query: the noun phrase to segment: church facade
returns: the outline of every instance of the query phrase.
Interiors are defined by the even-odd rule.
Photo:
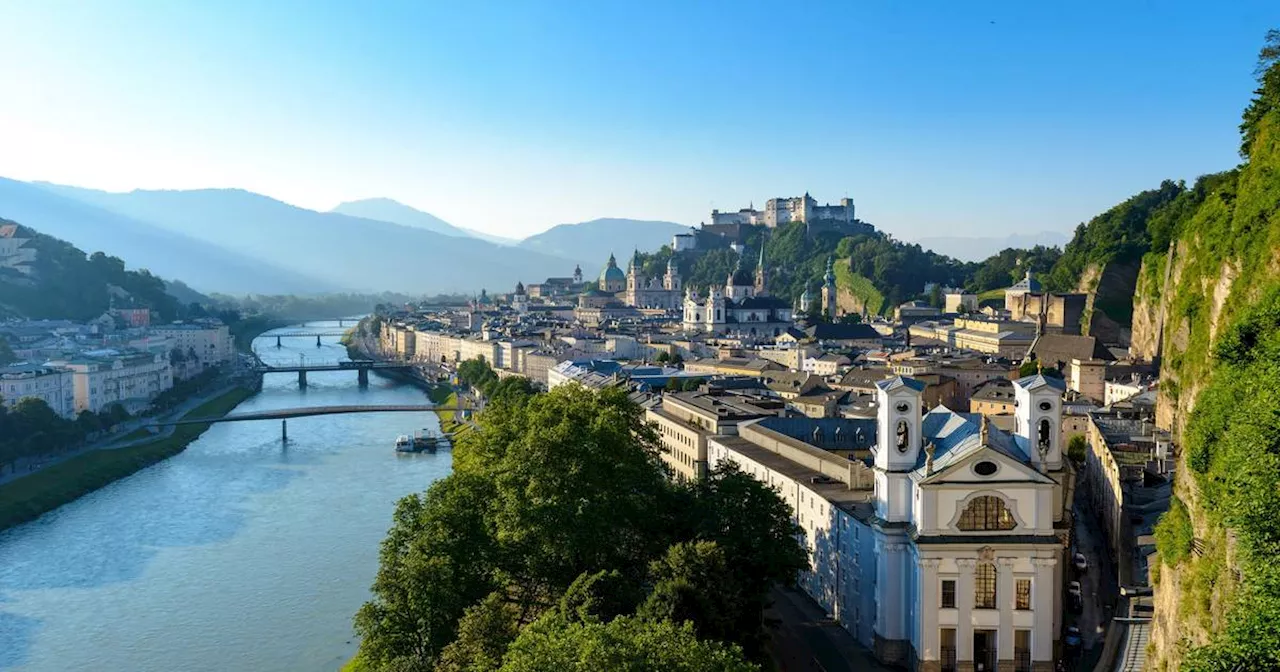
[[[830,456],[817,427],[810,436],[792,434],[807,446],[792,448],[769,430],[771,418],[740,427],[737,437],[717,437],[707,446],[710,467],[726,459],[776,488],[792,507],[811,552],[811,568],[800,575],[798,584],[883,662],[921,671],[970,670],[1045,672],[1053,671],[1064,609],[1062,595],[1067,529],[1065,485],[1071,476],[1061,446],[1062,381],[1037,375],[1015,381],[1016,408],[1012,432],[1000,431],[980,415],[953,412],[941,406],[923,413],[923,382],[900,377],[877,383],[877,411],[870,463]]]
[[[637,252],[633,256],[627,272],[624,302],[627,306],[638,308],[657,309],[675,311],[681,309],[682,280],[676,265],[674,257],[668,260],[665,274],[661,277],[644,277]]]
[[[704,298],[692,287],[686,288],[682,313],[682,326],[685,331],[750,338],[770,338],[779,335],[794,324],[793,309],[786,301],[767,295],[763,250],[753,278],[745,269],[740,256],[738,267],[729,275],[723,288],[712,285]]]

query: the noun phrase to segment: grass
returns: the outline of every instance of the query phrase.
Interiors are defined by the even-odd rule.
[[[874,315],[882,315],[887,307],[885,297],[875,287],[871,280],[861,275],[854,273],[849,267],[846,259],[841,261],[845,263],[835,264],[835,273],[838,287],[849,291],[864,303],[867,313]]]
[[[145,428],[139,428],[117,439],[117,443],[125,443],[154,436],[154,434]]]
[[[93,450],[0,486],[0,530],[33,520],[41,515],[75,499],[178,453],[208,429],[208,424],[178,425],[172,435],[152,442],[126,448]],[[187,415],[193,417],[223,415],[253,393],[252,389],[236,388],[190,411]]]
[[[449,387],[433,387],[428,396],[437,404],[444,406],[457,406],[457,395]],[[454,421],[455,411],[449,410],[435,411],[440,418],[441,432],[448,434],[454,432],[461,424]],[[447,396],[445,396],[441,399],[442,392],[447,392]]]

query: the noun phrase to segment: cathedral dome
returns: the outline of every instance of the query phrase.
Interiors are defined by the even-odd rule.
[[[615,257],[611,254],[606,267],[602,271],[599,278],[599,283],[601,287],[606,287],[616,284],[624,284],[626,281],[626,275],[617,265]]]

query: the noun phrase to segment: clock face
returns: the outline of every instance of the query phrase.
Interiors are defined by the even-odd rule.
[[[896,410],[900,413],[907,413],[910,409],[910,405],[905,402],[899,402],[896,407]]]
[[[1047,401],[1042,401],[1039,406],[1042,411],[1049,411],[1053,408],[1051,402]]]

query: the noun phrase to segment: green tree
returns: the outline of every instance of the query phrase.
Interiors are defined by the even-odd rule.
[[[444,648],[433,672],[493,672],[500,667],[507,648],[516,638],[519,632],[518,614],[500,592],[493,592],[474,606],[468,608],[459,623],[457,639]]]
[[[493,572],[496,548],[484,516],[491,497],[487,481],[464,473],[455,473],[433,484],[424,497],[414,494],[399,501],[391,530],[381,548],[379,570],[372,588],[373,597],[356,613],[355,626],[362,639],[359,655],[369,665],[398,670],[431,670],[441,650],[455,638],[459,621],[466,609],[498,587]]]
[[[1088,445],[1084,436],[1080,435],[1073,435],[1068,442],[1068,457],[1078,464],[1083,464],[1086,460],[1088,449]]]
[[[744,594],[748,587],[739,584],[740,578],[723,551],[714,541],[681,542],[672,546],[662,558],[653,562],[649,569],[653,590],[637,613],[642,618],[660,621],[664,620],[678,623],[691,621],[700,639],[735,641],[742,634],[739,625],[760,618],[754,610],[759,607],[757,596]]]
[[[553,612],[524,629],[508,651],[501,672],[599,672],[603,670],[622,672],[750,672],[760,669],[746,660],[741,650],[736,646],[699,640],[695,635],[691,624],[677,625],[670,622],[654,622],[632,617],[621,617],[607,623],[573,621]]]
[[[632,613],[643,598],[643,591],[636,575],[625,576],[617,570],[602,570],[594,573],[580,575],[570,586],[560,600],[559,611],[567,618],[574,620],[608,622],[619,616]]]

